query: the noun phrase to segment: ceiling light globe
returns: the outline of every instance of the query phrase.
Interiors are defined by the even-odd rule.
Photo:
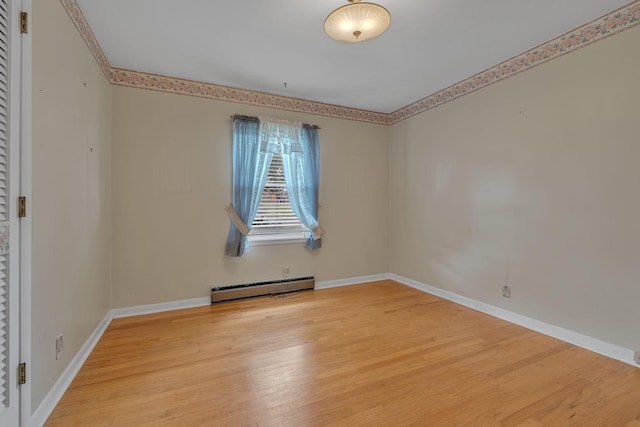
[[[383,7],[374,3],[362,2],[355,0],[349,0],[354,2],[334,10],[327,18],[324,25],[325,31],[329,37],[338,41],[349,42],[360,42],[372,39],[384,33],[390,24],[391,18],[389,12]]]

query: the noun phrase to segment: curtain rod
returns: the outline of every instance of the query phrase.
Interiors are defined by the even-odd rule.
[[[257,121],[259,121],[257,117],[246,116],[244,115],[237,114],[235,115],[231,115],[230,117],[232,120],[236,118],[237,117],[242,117],[250,119],[254,119]],[[317,125],[311,125],[304,123],[305,125],[316,128],[320,131],[321,127]]]

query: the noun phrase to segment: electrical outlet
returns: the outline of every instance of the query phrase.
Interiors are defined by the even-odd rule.
[[[62,354],[63,352],[63,335],[61,334],[59,334],[55,341],[56,355],[56,360],[58,360]]]
[[[290,272],[290,271],[289,267],[286,266],[282,268],[282,276],[283,278],[287,278],[289,276]]]
[[[505,298],[511,298],[511,286],[509,285],[504,285],[502,288],[502,296]]]
[[[640,364],[640,351],[636,351],[634,354],[634,361],[638,364]]]

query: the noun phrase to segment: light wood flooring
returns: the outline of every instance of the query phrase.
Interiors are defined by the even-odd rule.
[[[278,301],[267,297],[210,306],[114,320],[51,415],[45,426],[278,426],[603,426],[640,427],[640,373],[639,369],[390,281],[301,293],[299,298]]]

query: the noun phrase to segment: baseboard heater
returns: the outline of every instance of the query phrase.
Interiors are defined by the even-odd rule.
[[[261,296],[305,290],[313,290],[315,286],[315,280],[313,276],[304,277],[244,284],[221,287],[213,287],[211,293],[211,304],[216,303],[234,300]]]

